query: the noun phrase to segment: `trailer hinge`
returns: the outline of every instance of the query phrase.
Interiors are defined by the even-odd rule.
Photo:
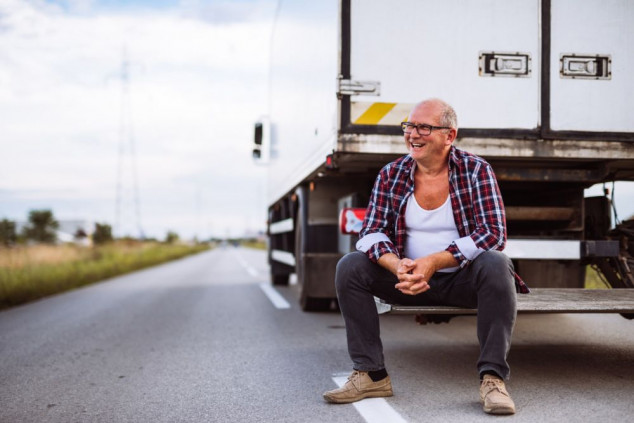
[[[337,94],[339,98],[343,95],[367,95],[380,96],[380,81],[356,81],[348,79],[344,79],[338,78],[338,89]]]

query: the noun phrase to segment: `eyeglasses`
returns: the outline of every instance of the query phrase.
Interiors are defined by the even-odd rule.
[[[419,136],[425,136],[430,135],[433,130],[442,129],[451,129],[450,127],[438,126],[434,126],[426,124],[416,124],[409,122],[402,122],[401,127],[404,133],[409,134],[415,129]]]

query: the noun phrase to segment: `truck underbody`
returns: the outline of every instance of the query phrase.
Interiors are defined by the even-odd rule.
[[[518,254],[510,253],[517,271],[534,291],[528,295],[519,295],[518,312],[573,312],[614,312],[634,316],[634,290],[613,292],[584,289],[587,265],[601,272],[608,288],[634,288],[632,273],[634,244],[634,224],[629,220],[610,231],[612,210],[609,196],[584,198],[584,188],[616,178],[631,179],[634,174],[634,153],[627,142],[613,142],[608,149],[604,143],[574,145],[570,140],[560,148],[555,141],[530,141],[530,147],[518,147],[518,141],[498,139],[466,139],[457,140],[457,146],[485,157],[493,166],[504,198],[510,245],[520,240],[528,246],[532,240],[539,250],[572,242],[573,253],[552,258],[535,258],[525,250]],[[334,153],[303,183],[287,194],[269,210],[270,230],[270,259],[273,284],[286,284],[294,272],[301,289],[300,303],[305,310],[327,310],[335,306],[334,276],[337,261],[347,252],[354,250],[355,236],[339,234],[339,211],[345,207],[365,207],[374,178],[383,165],[400,156],[401,137],[383,137],[382,153],[365,152],[363,148],[377,149],[379,136],[372,143],[344,140],[339,151]],[[440,307],[406,307],[391,305],[388,312],[419,314],[472,314],[474,310]],[[574,159],[566,159],[566,149],[577,151]],[[517,150],[508,155],[508,147]],[[541,144],[540,150],[534,147],[535,142]],[[586,155],[578,154],[582,146]]]

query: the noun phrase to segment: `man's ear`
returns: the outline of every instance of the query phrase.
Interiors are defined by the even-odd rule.
[[[452,128],[448,131],[447,136],[447,140],[449,145],[450,144],[456,139],[457,135],[457,130],[456,128]]]

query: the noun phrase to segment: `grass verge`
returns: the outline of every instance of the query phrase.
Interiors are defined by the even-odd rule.
[[[267,246],[266,242],[262,241],[243,241],[239,244],[244,247],[249,248],[261,250],[266,250]]]
[[[0,249],[0,310],[113,277],[200,252],[210,248],[206,245],[164,244],[153,242],[117,242],[109,245],[90,248],[69,245],[59,246],[37,246]]]

